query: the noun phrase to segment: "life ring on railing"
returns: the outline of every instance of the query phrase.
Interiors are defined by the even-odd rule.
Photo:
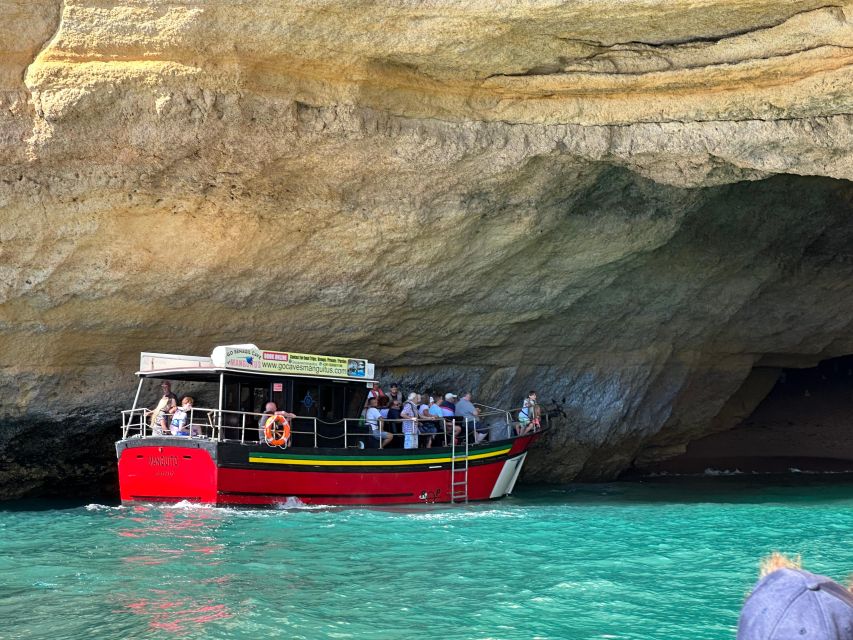
[[[291,429],[289,424],[283,415],[272,415],[267,420],[265,424],[264,431],[265,439],[266,443],[272,446],[282,446],[287,444],[291,434]]]

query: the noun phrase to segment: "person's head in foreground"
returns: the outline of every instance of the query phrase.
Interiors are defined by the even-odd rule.
[[[738,623],[737,640],[853,640],[853,594],[842,586],[828,577],[811,573],[801,568],[799,558],[791,560],[777,552],[762,561],[760,579],[743,606]]]

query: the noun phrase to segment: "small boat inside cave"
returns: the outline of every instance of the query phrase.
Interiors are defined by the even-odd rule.
[[[217,346],[209,357],[142,352],[140,359],[139,382],[132,408],[122,412],[122,437],[116,444],[120,492],[122,503],[186,501],[217,505],[272,506],[296,499],[306,504],[347,505],[461,503],[502,498],[512,493],[530,447],[548,427],[548,413],[536,414],[531,424],[517,422],[519,412],[480,405],[477,422],[458,416],[432,420],[413,418],[422,443],[427,439],[432,447],[402,448],[403,434],[394,433],[389,446],[382,448],[362,415],[370,391],[378,386],[374,364],[364,359],[264,350],[249,344]],[[139,405],[144,385],[153,380],[165,385],[167,380],[182,385],[182,395],[199,397],[214,406],[187,405],[185,424],[170,432],[157,424],[160,407],[153,410]],[[396,431],[402,420],[385,422],[380,428]],[[278,414],[264,413],[267,403],[275,403]],[[420,430],[432,421],[435,434]]]

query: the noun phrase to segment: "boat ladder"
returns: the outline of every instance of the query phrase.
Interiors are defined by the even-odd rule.
[[[450,503],[468,502],[468,492],[469,446],[467,428],[467,424],[460,435],[464,440],[464,448],[457,446],[455,436],[453,439],[451,447],[451,472]]]

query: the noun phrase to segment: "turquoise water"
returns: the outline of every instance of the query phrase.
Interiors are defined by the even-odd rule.
[[[733,638],[739,608],[755,577],[758,558],[773,549],[802,554],[807,568],[842,580],[853,571],[853,482],[804,479],[782,483],[720,478],[709,481],[666,481],[522,489],[513,497],[499,502],[450,508],[352,509],[289,508],[273,511],[232,510],[186,506],[161,507],[71,506],[37,502],[7,505],[0,514],[0,638],[362,638],[557,638],[706,639]]]

